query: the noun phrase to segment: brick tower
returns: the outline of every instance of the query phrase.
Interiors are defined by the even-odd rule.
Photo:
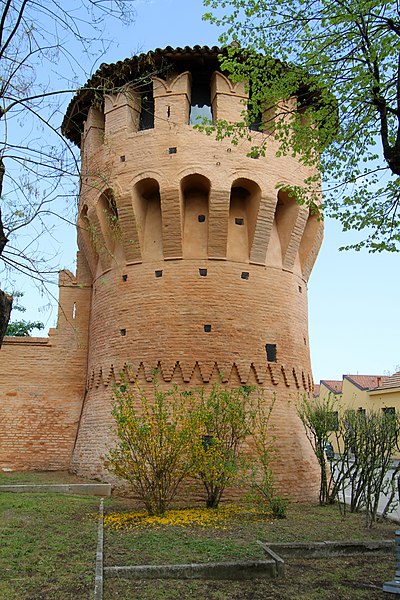
[[[149,385],[154,367],[159,369],[160,385],[208,386],[220,377],[231,386],[250,384],[265,387],[267,397],[276,394],[273,422],[278,454],[274,469],[280,489],[297,501],[315,498],[318,485],[318,469],[294,406],[299,393],[308,393],[312,390],[307,321],[307,281],[322,239],[322,225],[306,206],[300,206],[285,193],[277,191],[277,184],[300,184],[309,173],[293,156],[276,157],[275,140],[270,140],[266,156],[255,159],[246,156],[251,144],[245,140],[237,147],[196,130],[193,126],[195,115],[204,114],[229,121],[240,121],[246,94],[244,84],[232,84],[219,69],[218,48],[197,47],[159,50],[110,65],[103,65],[71,102],[63,124],[63,133],[82,148],[82,180],[78,219],[78,240],[83,268],[92,281],[86,390],[71,464],[74,471],[89,476],[106,477],[102,460],[111,440],[111,384],[127,362],[141,385]]]

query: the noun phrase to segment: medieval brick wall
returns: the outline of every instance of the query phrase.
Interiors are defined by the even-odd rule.
[[[67,270],[60,273],[60,300],[57,328],[50,330],[48,338],[5,338],[0,353],[0,470],[51,469],[68,469],[80,418],[86,373],[88,320],[91,289],[82,277],[80,284]],[[85,269],[81,266],[82,275]]]

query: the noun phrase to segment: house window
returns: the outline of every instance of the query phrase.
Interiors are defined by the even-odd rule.
[[[390,417],[394,417],[396,413],[395,407],[384,407],[382,410],[385,416]]]
[[[330,431],[337,431],[339,426],[338,415],[338,411],[329,411],[327,415],[327,430]]]

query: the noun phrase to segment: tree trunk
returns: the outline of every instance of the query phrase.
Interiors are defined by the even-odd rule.
[[[6,331],[10,316],[12,305],[12,297],[0,290],[0,349]],[[4,248],[8,241],[8,240],[5,234],[2,220],[1,215],[1,206],[0,208],[0,255],[1,257]],[[1,198],[5,168],[4,163],[2,158],[0,156],[0,201],[1,203]]]
[[[1,349],[2,342],[6,331],[10,316],[12,305],[12,297],[0,290],[0,347]]]

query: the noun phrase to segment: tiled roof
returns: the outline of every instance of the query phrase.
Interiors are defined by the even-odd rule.
[[[174,48],[168,45],[165,49],[160,48],[110,64],[103,63],[82,88],[75,94],[68,107],[61,128],[63,134],[76,144],[80,145],[80,133],[89,108],[94,100],[99,101],[99,91],[101,96],[105,93],[111,93],[115,92],[127,83],[135,81],[147,74],[162,72],[167,67],[178,63],[182,65],[182,70],[188,70],[188,65],[203,67],[208,64],[217,65],[218,56],[225,51],[215,45],[211,47],[196,45],[192,47],[187,46]]]
[[[334,393],[337,394],[342,392],[342,383],[344,383],[340,380],[321,380],[319,385],[323,385],[329,389]]]
[[[342,376],[350,381],[360,389],[364,390],[368,390],[373,389],[380,386],[387,378],[386,376],[378,375],[351,375],[347,374],[347,375]]]
[[[378,390],[380,389],[384,389],[395,388],[400,387],[400,372],[397,372],[390,376],[385,376],[381,378],[382,380],[374,389]]]

